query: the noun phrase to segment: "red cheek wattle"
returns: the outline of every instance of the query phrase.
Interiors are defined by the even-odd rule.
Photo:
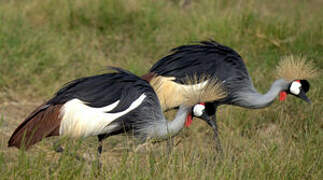
[[[286,99],[287,95],[288,94],[284,91],[282,91],[281,93],[280,91],[280,96],[279,100],[282,101],[284,101]]]
[[[189,127],[192,123],[192,115],[193,114],[189,113],[186,118],[185,125],[185,127]]]

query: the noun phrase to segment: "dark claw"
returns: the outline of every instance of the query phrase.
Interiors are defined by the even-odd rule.
[[[53,147],[55,152],[60,153],[62,153],[64,150],[61,146],[60,144],[62,143],[59,141],[57,141],[53,143]]]
[[[60,153],[61,153],[65,150],[60,146],[56,146],[58,147],[55,147],[55,152]]]

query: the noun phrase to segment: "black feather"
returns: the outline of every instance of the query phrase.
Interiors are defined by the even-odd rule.
[[[70,82],[66,84],[63,88],[59,90],[53,98],[49,100],[47,104],[63,104],[70,100],[75,98],[79,99],[84,102],[86,102],[88,106],[95,107],[103,107],[111,104],[120,99],[118,106],[109,113],[119,112],[124,110],[128,108],[133,101],[134,101],[143,93],[151,92],[154,93],[148,82],[127,71],[118,68],[112,67],[108,67],[111,69],[115,71],[115,72],[92,76],[78,79]]]

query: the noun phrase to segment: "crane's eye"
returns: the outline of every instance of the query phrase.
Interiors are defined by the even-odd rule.
[[[205,108],[205,106],[201,104],[198,104],[194,106],[193,109],[193,115],[197,117],[201,117],[203,115]]]
[[[299,95],[301,90],[301,86],[302,86],[300,82],[296,81],[293,81],[291,85],[289,90],[290,90],[291,93],[295,95]]]

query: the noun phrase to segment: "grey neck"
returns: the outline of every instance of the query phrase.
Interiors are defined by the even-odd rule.
[[[265,94],[261,94],[256,91],[257,90],[252,90],[245,92],[239,92],[236,99],[234,104],[243,107],[255,109],[260,108],[266,107],[270,105],[278,95],[281,91],[287,90],[289,86],[289,82],[283,79],[279,79],[274,82],[271,87],[269,91]]]
[[[181,105],[178,110],[176,115],[175,119],[169,122],[169,121],[163,116],[164,119],[161,124],[159,123],[151,127],[149,135],[150,133],[150,138],[167,139],[168,137],[176,135],[181,129],[183,129],[188,113],[191,111],[191,107],[188,107]]]

